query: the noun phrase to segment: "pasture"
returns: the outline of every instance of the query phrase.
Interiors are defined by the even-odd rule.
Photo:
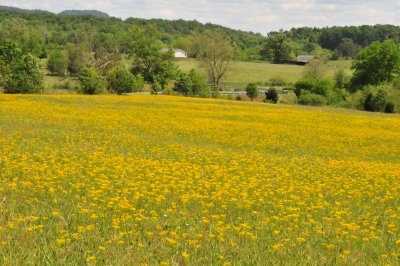
[[[326,108],[317,108],[164,96],[98,96],[92,97],[72,95],[0,95],[0,265],[284,265],[398,265],[400,252],[400,116]]]
[[[230,66],[222,83],[235,84],[244,86],[251,82],[258,82],[263,83],[267,82],[271,79],[279,78],[288,83],[295,83],[304,76],[304,66],[292,65],[285,65],[272,64],[265,62],[247,62],[233,61]],[[202,65],[200,61],[195,59],[187,59],[185,60],[178,60],[177,63],[183,71],[187,72],[193,69],[201,71],[206,76],[206,70]],[[329,61],[326,76],[329,78],[333,78],[335,71],[340,68],[344,69],[350,74],[351,61],[338,60],[340,61]]]

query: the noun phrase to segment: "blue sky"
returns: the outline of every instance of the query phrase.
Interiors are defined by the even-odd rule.
[[[194,1],[174,0],[122,0],[106,1],[92,0],[80,1],[74,0],[70,1],[50,0],[19,0],[9,1],[0,1],[0,5],[6,5],[32,9],[43,9],[55,12],[59,12],[66,9],[95,9],[106,12],[113,16],[122,18],[133,17],[148,18],[183,19],[190,20],[195,19],[202,22],[209,22],[224,25],[232,28],[258,32],[265,34],[270,31],[302,26],[315,26],[319,27],[337,25],[389,24],[400,24],[400,12],[395,12],[400,9],[400,0],[385,0],[381,1],[363,0],[295,0],[266,0],[198,0]]]

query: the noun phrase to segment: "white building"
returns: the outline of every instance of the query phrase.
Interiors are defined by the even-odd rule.
[[[175,58],[180,59],[188,58],[187,54],[184,50],[178,49],[172,49],[174,53]],[[162,51],[165,52],[169,51],[169,49],[167,48],[163,48]]]

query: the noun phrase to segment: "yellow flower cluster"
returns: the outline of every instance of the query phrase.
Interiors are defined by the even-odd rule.
[[[285,264],[398,265],[400,249],[400,117],[395,115],[374,114],[344,110],[300,107],[216,100],[157,96],[120,97],[116,96],[48,96],[0,95],[0,265],[50,264],[151,265],[253,265]]]

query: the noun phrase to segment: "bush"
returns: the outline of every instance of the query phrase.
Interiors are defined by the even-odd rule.
[[[269,89],[266,93],[266,100],[270,101],[276,104],[279,100],[279,96],[276,90],[274,89]]]
[[[340,69],[336,71],[334,75],[334,88],[339,89],[347,89],[349,86],[350,78],[347,76],[345,71],[343,70],[345,69]]]
[[[85,67],[79,76],[79,80],[81,83],[81,91],[83,94],[87,94],[91,95],[98,94],[104,91],[104,83],[102,78],[100,75],[94,68],[90,67]]]
[[[130,93],[136,91],[140,91],[142,90],[144,86],[144,82],[142,77],[138,75],[137,77],[136,77],[131,73],[127,70],[119,67],[115,67],[111,69],[110,69],[107,75],[108,87],[110,90],[118,94],[126,93]]]
[[[286,85],[286,83],[284,79],[282,77],[278,76],[277,77],[273,77],[268,80],[270,81],[265,84],[268,86],[277,86],[281,87]]]
[[[298,100],[298,103],[304,105],[319,106],[326,105],[327,101],[326,98],[320,95],[312,93],[305,93],[301,95]]]
[[[207,85],[206,81],[203,76],[202,76],[197,72],[195,70],[191,70],[189,73],[189,76],[191,80],[192,84],[191,92],[193,96],[208,97],[210,96],[210,90],[208,86]]]
[[[366,98],[364,102],[364,109],[365,111],[376,112],[384,112],[386,111],[387,103],[387,96],[386,92],[381,89],[381,91],[380,89],[375,97],[373,93],[369,93]],[[388,108],[390,111],[390,106]],[[394,105],[393,108],[394,110]]]
[[[47,67],[51,74],[51,75],[58,76],[66,76],[67,72],[68,62],[62,51],[54,51],[50,56]]]
[[[316,80],[312,89],[310,92],[316,94],[324,96],[328,96],[327,95],[332,92],[332,83],[328,80]]]
[[[185,96],[188,96],[192,91],[193,84],[191,79],[190,76],[184,73],[181,73],[178,77],[176,81],[175,80],[174,91],[175,91]]]
[[[304,79],[295,83],[294,88],[295,86],[295,90],[294,91],[297,97],[300,97],[304,91],[312,91],[314,86],[314,84],[313,80],[309,79]]]
[[[388,102],[385,107],[385,113],[395,113],[395,107],[393,103],[392,102]]]
[[[259,94],[257,85],[254,83],[249,83],[246,88],[246,93],[249,98],[253,101],[258,95]]]

